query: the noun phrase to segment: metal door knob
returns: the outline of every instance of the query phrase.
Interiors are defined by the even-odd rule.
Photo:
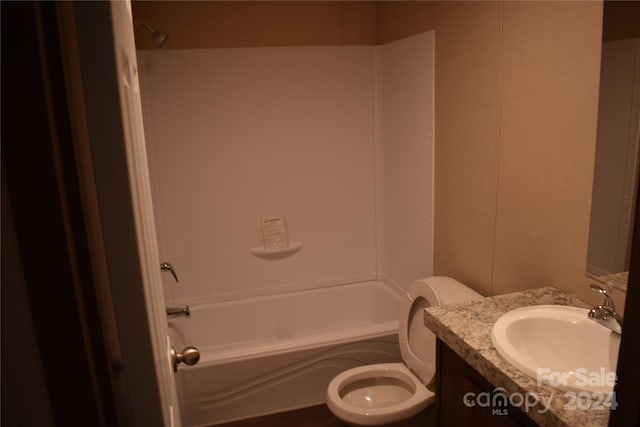
[[[187,365],[194,365],[198,362],[200,358],[200,354],[199,350],[195,347],[191,346],[185,348],[181,353],[176,351],[175,347],[171,346],[170,354],[172,362],[174,372],[177,372],[178,366],[180,363],[184,363]]]

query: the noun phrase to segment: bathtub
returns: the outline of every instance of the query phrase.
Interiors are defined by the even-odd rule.
[[[176,377],[182,421],[184,426],[204,426],[315,405],[324,403],[327,385],[334,376],[347,369],[365,364],[396,362],[401,361],[397,333],[400,296],[390,286],[376,281],[358,283],[220,303],[192,306],[190,318],[172,319],[171,324],[176,349],[192,344],[201,350],[201,359],[196,366],[180,366]]]

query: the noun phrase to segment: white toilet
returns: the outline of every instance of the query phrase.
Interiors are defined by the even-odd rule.
[[[482,298],[482,296],[454,279],[446,277],[431,277],[413,282],[407,290],[407,298],[401,302],[399,325],[399,342],[403,363],[392,363],[363,366],[347,370],[333,378],[327,389],[326,402],[332,413],[342,420],[353,425],[378,425],[396,423],[420,413],[434,400],[435,394],[426,388],[435,373],[435,335],[424,325],[423,310],[425,308]]]

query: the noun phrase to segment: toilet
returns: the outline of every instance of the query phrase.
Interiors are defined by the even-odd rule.
[[[401,303],[399,322],[399,342],[403,363],[376,364],[349,369],[334,377],[327,388],[326,403],[331,412],[340,419],[353,425],[371,426],[376,425],[395,424],[419,414],[435,400],[435,394],[426,388],[435,373],[435,353],[436,337],[424,324],[422,309],[481,298],[482,296],[454,279],[447,277],[430,277],[412,282],[407,290],[407,296]]]

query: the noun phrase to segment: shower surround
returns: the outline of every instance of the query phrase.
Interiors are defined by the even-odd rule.
[[[315,317],[309,323],[331,325],[332,307],[342,299],[340,288],[344,288],[353,311],[369,311],[374,305],[365,285],[357,295],[349,290],[361,281],[396,295],[383,304],[397,314],[397,299],[409,282],[432,274],[433,244],[433,31],[380,46],[284,47],[143,51],[139,56],[144,118],[160,255],[177,269],[180,284],[165,275],[165,296],[170,305],[190,305],[195,316],[174,326],[174,339],[182,345],[197,345],[187,337],[206,335],[207,329],[219,326],[195,320],[203,307],[237,307],[237,315],[229,315],[224,327],[233,335],[260,321],[241,307],[264,303],[282,323],[281,328],[295,330],[295,321],[279,314],[301,303],[296,309]],[[281,363],[297,351],[286,334],[269,334],[245,348],[245,342],[225,345],[212,335],[203,349],[203,368],[216,359],[235,367],[238,360],[222,357],[220,352],[264,354],[264,348],[281,348]],[[250,249],[262,246],[262,219],[285,216],[290,240],[302,244],[297,252],[264,257],[256,256]],[[253,403],[250,392],[236,403],[247,417],[283,410],[295,391],[281,390],[281,398],[268,407]],[[193,395],[194,375],[209,379],[197,366],[181,368],[178,384],[182,398]],[[315,397],[296,403],[298,407],[319,403],[328,379],[306,383]],[[336,299],[320,302],[313,293],[324,289]],[[319,333],[316,342],[329,347],[340,345]],[[355,363],[373,363],[390,359],[387,353],[379,359],[367,356]],[[362,342],[371,332],[349,334],[351,342]],[[188,409],[193,402],[182,403],[183,420],[194,420]],[[192,425],[222,422],[226,419],[201,419]],[[386,330],[381,334],[387,341],[395,332]],[[272,363],[265,359],[253,363],[266,366]],[[270,304],[273,298],[287,303]],[[310,292],[311,298],[296,298]],[[305,342],[314,343],[313,334]]]

